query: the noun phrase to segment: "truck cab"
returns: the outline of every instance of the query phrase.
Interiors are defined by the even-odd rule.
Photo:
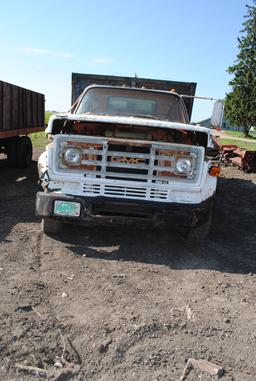
[[[44,233],[53,233],[59,231],[62,223],[68,223],[88,225],[99,225],[106,224],[142,226],[149,225],[162,225],[182,229],[190,235],[200,231],[199,236],[207,234],[211,217],[218,172],[218,155],[210,129],[189,124],[188,114],[182,97],[174,91],[165,91],[141,88],[99,85],[91,85],[84,90],[69,113],[51,116],[46,132],[51,141],[46,150],[40,157],[38,162],[39,176],[43,191],[37,193],[36,212],[42,219],[42,225]],[[203,226],[205,233],[201,234]]]

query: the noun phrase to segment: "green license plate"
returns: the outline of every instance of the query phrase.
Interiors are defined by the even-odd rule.
[[[80,215],[80,211],[81,205],[79,204],[81,203],[56,200],[54,204],[54,213],[55,215],[66,216],[70,216],[77,217]]]

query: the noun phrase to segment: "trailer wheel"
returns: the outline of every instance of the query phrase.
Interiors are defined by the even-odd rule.
[[[16,167],[17,159],[17,146],[18,138],[16,137],[8,140],[6,148],[6,150],[8,165],[11,167]]]
[[[17,167],[20,168],[24,168],[29,167],[32,161],[32,156],[33,152],[31,139],[27,136],[23,136],[19,138],[17,142]]]
[[[61,230],[61,222],[57,221],[50,220],[46,219],[42,219],[41,224],[41,228],[44,233],[48,235],[59,233]]]

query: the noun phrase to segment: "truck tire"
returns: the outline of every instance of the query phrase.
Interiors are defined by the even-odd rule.
[[[61,230],[61,222],[57,221],[50,220],[46,219],[42,219],[41,224],[41,228],[44,233],[48,235],[55,234],[59,233]]]
[[[33,152],[31,139],[27,136],[21,136],[17,141],[17,162],[16,166],[19,168],[24,168],[29,167],[32,161],[32,156]]]
[[[17,145],[18,137],[16,137],[8,140],[6,147],[6,151],[8,164],[10,167],[16,167],[17,161]]]
[[[189,242],[197,244],[203,244],[206,240],[210,231],[211,226],[212,222],[213,209],[212,208],[209,214],[209,217],[207,222],[197,227],[188,229],[186,236],[188,241]]]

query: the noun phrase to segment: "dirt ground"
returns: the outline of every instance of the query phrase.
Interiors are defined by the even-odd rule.
[[[158,381],[163,380],[178,381],[189,358],[204,359],[220,365],[226,370],[222,381],[256,381],[256,288],[256,175],[246,174],[232,168],[224,168],[219,183],[214,220],[207,244],[200,247],[192,247],[175,232],[158,229],[135,230],[131,228],[86,228],[66,226],[62,234],[54,238],[46,237],[40,230],[40,221],[34,214],[35,194],[39,189],[37,182],[36,161],[28,170],[10,170],[2,159],[1,163],[0,202],[1,223],[0,230],[0,380],[25,380],[44,379],[64,381],[71,380],[89,381],[134,380]],[[185,381],[199,380],[203,381],[214,380],[206,373],[192,368]],[[41,368],[43,372],[20,369],[21,365]],[[63,368],[58,369],[59,356],[65,359]]]

